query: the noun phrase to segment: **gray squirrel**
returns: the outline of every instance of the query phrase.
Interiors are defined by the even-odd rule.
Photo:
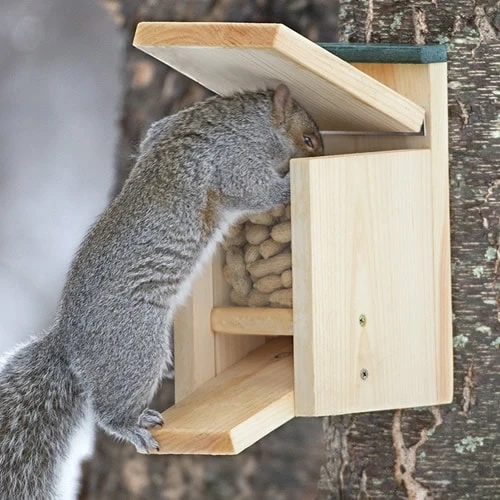
[[[162,415],[148,406],[162,378],[173,366],[171,326],[176,308],[188,295],[193,278],[210,256],[230,226],[243,216],[266,211],[290,200],[289,163],[290,158],[323,154],[323,143],[317,126],[304,109],[292,99],[289,88],[281,84],[274,90],[241,92],[227,97],[215,96],[153,124],[142,143],[133,169],[122,190],[89,231],[71,265],[54,324],[47,332],[20,347],[2,362],[0,374],[0,499],[5,500],[45,500],[59,498],[58,486],[73,434],[90,420],[109,434],[134,445],[139,453],[159,448],[149,429],[163,423]]]

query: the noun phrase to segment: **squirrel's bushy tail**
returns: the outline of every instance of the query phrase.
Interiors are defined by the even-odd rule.
[[[0,369],[0,500],[50,500],[56,497],[55,486],[58,480],[59,460],[67,455],[72,432],[84,417],[85,401],[83,392],[76,378],[70,370],[67,361],[53,346],[49,335],[29,343],[10,356]]]

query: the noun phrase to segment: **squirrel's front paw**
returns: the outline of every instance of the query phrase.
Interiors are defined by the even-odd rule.
[[[157,425],[162,426],[164,422],[162,415],[157,411],[147,408],[141,413],[138,419],[138,425],[146,429],[149,429]]]
[[[275,192],[275,197],[274,202],[277,206],[277,204],[286,204],[290,203],[290,175],[288,172],[284,178],[280,179],[279,183]]]

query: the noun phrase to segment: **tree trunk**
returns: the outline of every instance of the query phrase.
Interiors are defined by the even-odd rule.
[[[236,457],[148,456],[138,455],[131,445],[117,444],[102,434],[98,437],[96,454],[92,462],[87,464],[81,499],[131,499],[162,498],[170,500],[179,499],[235,499],[305,500],[316,498],[320,466],[324,458],[320,419],[296,419]],[[124,93],[121,132],[118,151],[115,193],[119,191],[131,168],[136,148],[150,124],[161,117],[204,97],[207,92],[191,81],[132,47],[132,39],[137,23],[141,21],[231,21],[282,22],[313,40],[334,41],[336,36],[338,3],[324,0],[296,0],[290,3],[283,0],[189,0],[183,1],[151,0],[102,0],[127,37],[124,70]],[[166,382],[154,407],[163,409],[172,404],[172,385]]]
[[[380,43],[447,43],[449,48],[449,113],[454,336],[454,398],[452,404],[439,407],[328,418],[323,421],[327,444],[327,460],[321,471],[319,486],[321,499],[365,498],[456,499],[462,498],[491,499],[499,497],[500,460],[498,439],[500,370],[499,338],[500,304],[498,280],[500,269],[500,123],[499,119],[500,57],[500,2],[481,0],[427,1],[359,0],[340,0],[339,28],[341,41]]]

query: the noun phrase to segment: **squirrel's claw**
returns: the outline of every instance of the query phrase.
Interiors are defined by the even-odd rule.
[[[159,445],[157,441],[153,438],[149,431],[143,428],[136,427],[138,428],[133,429],[128,437],[130,441],[134,444],[138,453],[145,454],[149,454],[151,450],[159,451]]]
[[[143,428],[149,429],[155,426],[163,426],[164,422],[162,415],[157,411],[147,408],[141,413],[138,419],[138,425]]]

